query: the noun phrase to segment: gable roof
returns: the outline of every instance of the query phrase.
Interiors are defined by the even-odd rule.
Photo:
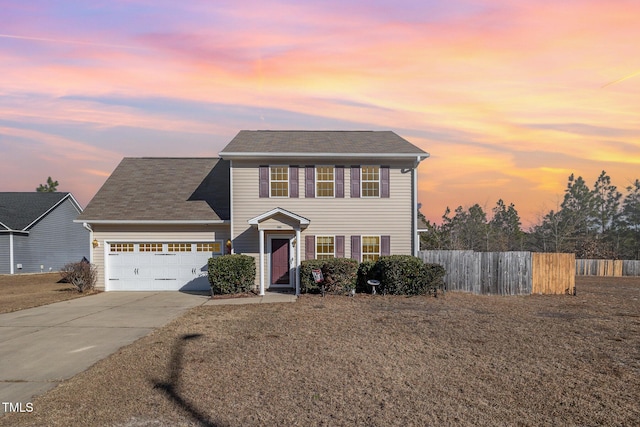
[[[395,157],[424,158],[429,157],[427,153],[391,131],[278,131],[262,130],[254,131],[242,130],[233,139],[219,154],[224,158],[264,156],[265,157],[285,156],[296,157],[316,157],[321,156],[344,157],[348,156],[361,157]]]
[[[230,205],[229,200],[229,162],[215,158],[124,158],[75,222],[102,223],[217,223],[229,220]]]
[[[69,192],[0,192],[0,231],[26,231],[30,228],[38,221],[66,199],[70,198],[78,211],[81,213],[82,209]]]

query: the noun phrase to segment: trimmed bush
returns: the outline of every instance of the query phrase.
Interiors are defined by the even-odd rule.
[[[231,254],[208,259],[208,276],[211,288],[213,294],[227,294],[242,293],[250,291],[254,286],[256,274],[256,270],[255,259],[251,256],[239,254]]]
[[[60,271],[62,280],[73,285],[81,293],[92,290],[94,289],[97,279],[97,269],[95,265],[85,261],[79,261],[81,262],[70,263],[66,264]]]
[[[368,266],[363,268],[363,277],[361,280],[366,287],[366,280],[371,279],[380,280],[379,292],[386,294],[401,295],[419,295],[426,294],[433,291],[434,293],[439,289],[444,290],[444,283],[443,279],[445,272],[444,268],[437,264],[426,264],[419,258],[407,255],[394,255],[380,257],[372,267]]]
[[[375,280],[379,280],[379,272],[375,265],[377,265],[375,261],[363,261],[359,266],[357,274],[356,292],[362,293],[366,293],[370,291],[370,286],[367,284],[368,280],[374,279]]]
[[[306,260],[301,262],[301,292],[307,293],[312,292],[319,292],[324,284],[326,293],[337,294],[343,294],[355,289],[357,277],[358,266],[358,262],[352,259],[346,258],[331,258],[320,260]],[[320,269],[323,275],[324,281],[323,283],[315,283],[312,274],[312,269]]]
[[[300,268],[300,293],[315,293],[320,292],[320,284],[316,283],[312,275],[312,270],[317,269],[322,270],[325,260],[312,259],[314,260],[302,260]]]

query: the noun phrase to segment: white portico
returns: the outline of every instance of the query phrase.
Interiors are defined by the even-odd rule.
[[[257,228],[259,235],[259,294],[264,296],[267,285],[271,289],[295,288],[296,295],[300,294],[300,272],[301,254],[300,243],[302,230],[308,227],[310,220],[294,213],[278,207],[248,220],[249,224]]]

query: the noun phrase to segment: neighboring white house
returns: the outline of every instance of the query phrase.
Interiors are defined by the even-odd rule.
[[[291,289],[299,292],[299,265],[304,258],[349,257],[360,261],[390,254],[414,254],[418,251],[417,226],[417,166],[428,154],[391,131],[241,131],[220,153],[220,158],[125,158],[116,169],[76,221],[84,223],[92,229],[93,250],[91,257],[99,271],[99,287],[109,290],[189,290],[208,289],[207,258],[230,252],[252,255],[257,261],[256,287],[262,295],[268,289]]]

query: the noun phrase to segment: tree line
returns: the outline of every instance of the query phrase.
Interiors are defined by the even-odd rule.
[[[574,252],[577,258],[602,259],[640,259],[640,180],[636,179],[633,184],[626,187],[624,194],[619,191],[605,171],[602,171],[592,187],[588,186],[582,177],[569,176],[562,203],[556,210],[551,210],[540,218],[526,231],[522,230],[520,217],[513,203],[507,205],[501,198],[491,210],[491,220],[479,204],[466,208],[459,206],[452,212],[447,206],[440,225],[430,222],[418,211],[418,216],[425,222],[427,231],[420,233],[421,249],[499,251]]]

